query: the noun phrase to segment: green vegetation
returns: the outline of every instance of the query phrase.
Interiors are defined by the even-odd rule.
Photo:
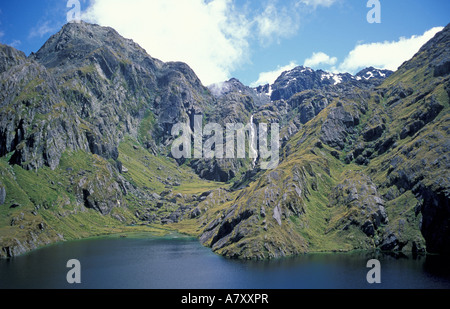
[[[230,92],[216,99],[199,81],[188,67],[180,63],[165,64],[150,57],[141,49],[112,32],[108,32],[108,42],[100,46],[97,39],[105,37],[105,28],[84,23],[64,26],[82,28],[67,32],[64,42],[54,37],[39,51],[35,59],[23,59],[6,74],[2,74],[6,84],[0,122],[1,151],[0,168],[0,257],[14,256],[54,242],[121,233],[150,233],[162,235],[175,231],[196,237],[218,254],[233,258],[260,259],[276,258],[310,252],[365,250],[407,251],[422,252],[430,248],[439,252],[449,249],[448,232],[448,199],[449,193],[448,156],[450,92],[445,32],[439,40],[434,40],[384,82],[344,83],[300,92],[285,101],[258,104],[255,93],[248,89]],[[251,159],[229,160],[188,160],[181,164],[170,157],[168,150],[171,140],[168,128],[178,121],[186,121],[195,114],[203,114],[203,121],[246,123],[253,114],[254,122],[280,122],[283,141],[278,168],[265,171],[254,168]],[[54,52],[61,50],[75,56],[70,63],[61,60]],[[85,51],[73,52],[80,39],[85,43]],[[204,179],[222,179],[223,183]]]
[[[28,171],[17,165],[12,166],[7,163],[10,155],[0,159],[0,181],[6,192],[5,203],[0,206],[0,240],[3,248],[11,247],[18,243],[36,247],[63,240],[71,240],[110,234],[137,232],[146,232],[154,234],[168,233],[169,229],[159,225],[143,224],[135,215],[135,211],[141,208],[141,200],[132,193],[123,196],[120,192],[108,191],[117,180],[118,175],[112,172],[111,165],[116,163],[82,151],[63,153],[59,166],[55,170],[45,167],[36,170]],[[165,157],[152,155],[135,140],[127,136],[121,146],[119,159],[127,170],[123,175],[131,184],[150,193],[161,193],[167,190],[167,185],[162,182],[168,178],[177,183],[173,188],[174,194],[180,193],[184,195],[199,195],[206,191],[224,187],[224,184],[202,180],[185,166],[180,167],[172,160]],[[89,188],[91,195],[95,201],[106,200],[115,204],[110,213],[106,215],[95,209],[89,208],[82,193]],[[169,215],[171,209],[166,209],[162,214]],[[32,239],[38,235],[39,242]]]

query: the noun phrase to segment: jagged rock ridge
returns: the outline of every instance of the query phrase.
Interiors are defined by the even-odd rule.
[[[367,249],[450,252],[450,231],[448,134],[449,110],[449,25],[395,72],[368,68],[355,75],[330,73],[299,67],[282,74],[274,84],[252,89],[235,79],[205,88],[187,64],[175,62],[165,63],[153,58],[134,42],[123,38],[113,29],[83,23],[66,25],[37,52],[29,57],[11,47],[0,45],[0,172],[0,220],[2,256],[13,256],[49,243],[80,235],[89,235],[84,226],[95,217],[104,227],[137,224],[164,224],[190,220],[189,224],[172,227],[199,237],[202,243],[218,253],[228,257],[265,259],[316,251]],[[175,162],[170,159],[171,129],[176,122],[193,123],[194,115],[202,115],[205,121],[223,123],[280,123],[282,144],[279,167],[273,170],[263,171],[251,160],[196,160]],[[195,177],[192,170],[205,179],[224,182],[219,185]]]

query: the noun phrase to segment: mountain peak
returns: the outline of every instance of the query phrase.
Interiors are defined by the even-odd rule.
[[[311,68],[302,66],[297,66],[290,70],[284,71],[279,78],[284,78],[288,76],[292,76],[297,74],[306,73],[312,73],[315,71]]]
[[[214,96],[219,97],[227,94],[231,92],[237,92],[245,90],[246,86],[239,81],[239,80],[235,78],[231,78],[230,80],[223,82],[215,83],[209,86],[208,87],[211,92]]]
[[[356,80],[369,80],[375,78],[379,79],[382,78],[386,78],[393,74],[393,71],[381,69],[378,69],[371,66],[362,70],[355,75]]]
[[[302,66],[298,66],[290,70],[283,72],[272,85],[266,85],[255,88],[259,93],[262,93],[270,97],[272,101],[283,99],[289,99],[294,94],[305,90],[318,89],[328,86],[336,86],[343,83],[351,82],[368,81],[372,79],[379,81],[390,76],[394,72],[387,70],[382,70],[370,67],[363,70],[354,76],[348,73],[339,73],[327,72],[323,70],[315,70],[309,67]]]
[[[111,56],[106,56],[106,58],[112,56],[125,61],[139,62],[150,57],[144,49],[131,40],[123,37],[114,29],[84,22],[78,23],[69,23],[63,26],[61,30],[50,38],[39,50],[36,54],[32,54],[33,58],[48,68],[72,66],[81,66],[85,59],[94,58],[96,53],[105,53]],[[156,63],[160,60],[153,59]]]
[[[448,24],[443,30],[439,32],[430,40],[424,45],[421,48],[415,56],[411,60],[404,63],[399,69],[399,71],[414,69],[415,67],[427,65],[428,70],[433,70],[435,76],[444,76],[450,73],[450,50],[448,47],[450,40],[450,24]]]
[[[13,66],[21,63],[25,61],[26,57],[26,55],[22,52],[10,46],[5,45],[0,43],[0,73],[4,72]]]
[[[271,85],[251,89],[235,79],[216,85],[219,94],[213,98],[213,86],[206,90],[188,65],[180,62],[163,63],[150,57],[139,45],[120,36],[114,29],[82,22],[66,25],[35,54],[29,57],[11,47],[0,45],[0,70],[9,70],[1,74],[0,153],[0,206],[10,219],[1,221],[0,256],[10,256],[52,241],[60,241],[63,234],[72,236],[100,223],[107,222],[104,232],[111,232],[110,222],[119,227],[164,224],[192,219],[182,228],[194,233],[217,253],[235,258],[272,258],[304,253],[310,250],[370,250],[450,252],[449,181],[445,173],[450,165],[448,120],[449,110],[449,28],[439,34],[377,90],[387,72],[369,66],[356,75],[327,72],[300,66],[285,72]],[[195,129],[195,115],[201,115],[206,123],[228,123],[279,124],[279,165],[271,172],[262,171],[263,152],[257,158],[173,160],[169,153],[176,137],[171,134],[177,123],[188,123]],[[86,224],[85,229],[72,228],[74,222]],[[223,181],[223,187],[211,182],[204,180]],[[276,140],[271,127],[271,143]],[[246,155],[250,147],[241,146]]]

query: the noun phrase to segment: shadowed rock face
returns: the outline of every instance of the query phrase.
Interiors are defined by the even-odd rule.
[[[0,206],[4,204],[6,199],[6,190],[4,186],[0,182]]]
[[[124,170],[119,159],[119,144],[127,135],[139,140],[151,153],[166,152],[166,147],[172,138],[170,130],[175,122],[188,122],[190,114],[207,110],[215,100],[190,68],[184,63],[164,63],[151,57],[135,43],[120,36],[114,29],[83,23],[66,24],[58,33],[51,37],[37,53],[28,57],[11,47],[0,45],[0,109],[0,157],[8,156],[9,165],[19,165],[28,170],[37,170],[46,166],[53,170],[57,168],[64,153],[81,151],[97,155],[111,162],[102,178],[89,175],[82,176],[70,191],[75,195],[77,202],[104,215],[109,215],[128,192],[141,192],[142,188],[137,188],[125,181],[120,174]],[[154,118],[153,125],[146,131],[140,130],[142,122]]]
[[[118,143],[126,133],[136,137],[140,122],[147,112],[153,113],[158,119],[158,126],[151,135],[165,143],[171,137],[170,130],[174,123],[188,120],[191,113],[205,110],[215,100],[202,85],[196,75],[185,63],[164,63],[149,56],[145,51],[132,41],[122,38],[115,30],[81,22],[65,25],[60,32],[51,37],[38,52],[26,59],[22,53],[6,47],[2,48],[2,70],[11,69],[2,75],[3,87],[9,86],[2,93],[2,106],[9,105],[12,113],[2,113],[0,136],[2,140],[0,154],[4,154],[17,150],[10,163],[23,165],[27,168],[37,168],[47,165],[54,169],[58,164],[61,153],[67,149],[75,150],[79,149],[86,150],[106,158],[116,160],[118,156]],[[45,123],[38,120],[36,115],[46,115]]]
[[[380,70],[372,67],[364,69],[354,76],[348,73],[340,73],[338,74],[326,72],[322,70],[314,70],[310,68],[300,66],[285,72],[271,85],[261,86],[256,88],[257,92],[268,95],[272,101],[281,100],[288,100],[296,94],[304,91],[313,89],[317,90],[321,89],[325,89],[331,86],[335,86],[343,84],[353,84],[360,88],[373,87],[378,85],[386,78],[390,76],[394,72],[387,70]]]
[[[21,211],[22,204],[11,199],[11,194],[20,194],[9,189],[16,176],[15,165],[37,172],[59,169],[64,155],[77,153],[92,164],[81,171],[73,172],[73,166],[61,172],[44,194],[52,194],[56,189],[69,192],[72,200],[59,201],[63,206],[54,216],[62,217],[88,210],[126,222],[125,216],[133,217],[132,221],[171,223],[188,220],[203,244],[222,255],[235,258],[276,258],[310,251],[368,249],[450,252],[449,117],[449,25],[395,72],[368,68],[355,75],[330,73],[299,67],[282,74],[273,85],[250,88],[235,79],[205,88],[188,64],[177,62],[165,63],[153,58],[133,41],[125,39],[112,29],[82,22],[66,25],[46,42],[38,52],[28,57],[11,47],[0,45],[0,170],[0,206],[17,210],[8,222],[11,231],[29,226],[31,234],[25,243],[15,239],[2,247],[2,256],[12,256],[64,237],[51,229],[52,222],[39,217],[39,209],[49,210],[50,204],[33,202],[41,197],[34,191],[28,202],[36,205],[33,211]],[[225,123],[278,123],[281,128],[280,164],[275,170],[264,171],[259,168],[260,159],[190,160],[170,171],[181,175],[192,170],[203,179],[228,182],[230,190],[219,189],[189,196],[170,191],[180,183],[168,175],[158,180],[167,191],[162,192],[146,185],[148,176],[138,169],[167,171],[148,162],[168,156],[172,140],[171,129],[176,122],[194,123],[194,115],[202,115],[205,122]],[[121,162],[121,143],[128,138],[134,142],[126,150],[126,162]],[[129,209],[121,203],[131,194],[134,205]],[[34,185],[31,175],[25,184]],[[146,164],[133,166],[138,159]],[[70,209],[75,202],[78,208]]]
[[[0,44],[0,73],[2,73],[6,71],[10,68],[16,65],[18,65],[25,62],[26,60],[26,56],[23,52],[19,51],[12,47],[6,45]]]
[[[248,258],[253,255],[259,258],[277,257],[294,252],[308,251],[320,242],[319,250],[325,249],[324,239],[331,239],[330,250],[372,248],[390,251],[412,251],[449,252],[449,172],[450,163],[448,154],[449,126],[449,77],[445,62],[450,41],[449,26],[421,49],[419,53],[396,72],[364,70],[356,78],[336,85],[322,85],[315,71],[300,67],[282,75],[273,86],[257,88],[263,92],[273,91],[272,99],[280,99],[260,108],[254,118],[277,119],[293,130],[283,148],[283,161],[276,170],[263,175],[238,194],[234,202],[232,219],[218,219],[210,222],[201,239],[219,253],[227,256]],[[327,200],[328,212],[316,209],[322,197]],[[371,75],[375,76],[371,86],[363,81]],[[216,247],[211,239],[225,239]],[[421,68],[425,72],[418,78],[413,77]],[[337,164],[343,169],[338,172],[332,164]],[[314,230],[319,231],[317,236],[311,236]],[[222,218],[231,216],[224,211]],[[224,229],[229,237],[222,237]],[[254,213],[248,219],[245,213]],[[343,238],[345,244],[338,245]],[[332,179],[325,180],[328,174]]]
[[[330,203],[329,207],[333,208],[343,206],[342,209],[345,209],[345,214],[335,225],[330,227],[331,229],[340,228],[344,230],[348,229],[352,225],[359,227],[367,236],[372,237],[375,235],[377,229],[383,224],[387,224],[389,220],[384,207],[385,203],[377,190],[376,186],[368,176],[358,173],[350,173],[345,176],[345,180],[337,186],[331,190],[330,196]]]

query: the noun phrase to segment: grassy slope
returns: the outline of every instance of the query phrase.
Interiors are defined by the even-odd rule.
[[[174,161],[162,156],[153,156],[139,144],[152,139],[145,132],[151,131],[154,126],[154,120],[151,114],[146,115],[140,130],[138,140],[126,137],[119,147],[119,159],[128,171],[122,176],[133,185],[150,193],[161,193],[169,189],[186,196],[199,195],[205,191],[215,190],[207,200],[198,205],[204,212],[198,219],[188,219],[168,227],[191,235],[200,236],[211,221],[222,217],[235,206],[237,210],[235,216],[249,209],[255,213],[246,226],[248,234],[244,239],[218,250],[220,254],[229,255],[238,252],[245,256],[270,256],[278,246],[288,254],[310,251],[329,251],[373,248],[384,233],[401,230],[400,240],[409,242],[407,249],[411,247],[411,239],[423,245],[424,241],[419,229],[420,214],[416,215],[415,207],[419,201],[411,190],[402,191],[388,184],[390,163],[396,156],[404,159],[402,164],[405,169],[422,161],[433,162],[439,159],[439,154],[430,148],[430,142],[439,143],[449,138],[444,128],[449,120],[449,98],[444,86],[448,81],[441,77],[436,78],[424,67],[417,69],[401,69],[385,81],[380,88],[386,94],[377,102],[375,94],[369,99],[367,113],[361,115],[361,120],[355,132],[360,133],[375,116],[385,119],[387,129],[379,139],[399,135],[417,111],[424,111],[426,100],[433,97],[445,108],[438,116],[415,134],[402,139],[384,153],[371,158],[369,165],[345,164],[343,158],[353,150],[355,145],[364,141],[359,133],[349,137],[347,147],[339,153],[341,161],[331,154],[335,149],[317,143],[321,128],[331,108],[335,108],[338,102],[333,102],[289,141],[290,153],[283,153],[284,160],[276,170],[278,180],[274,183],[271,170],[241,191],[227,193],[219,189],[229,185],[201,180],[186,166],[179,167]],[[0,247],[8,247],[18,242],[27,243],[29,247],[38,246],[63,239],[67,240],[93,236],[131,231],[162,231],[150,226],[128,226],[136,220],[135,211],[149,206],[149,202],[129,194],[123,197],[110,215],[103,216],[96,211],[87,208],[77,200],[73,184],[80,181],[85,171],[89,181],[104,177],[108,183],[115,180],[107,166],[113,164],[97,156],[81,152],[64,154],[59,167],[53,171],[48,168],[28,172],[19,167],[7,164],[8,156],[0,159],[0,180],[7,192],[5,204],[0,206]],[[368,175],[378,187],[381,195],[397,189],[396,196],[385,204],[390,223],[380,227],[374,238],[369,238],[355,226],[345,231],[330,228],[337,222],[350,215],[352,210],[342,207],[330,208],[329,196],[332,189],[346,178],[358,178],[358,171]],[[400,85],[413,90],[413,94],[402,100],[394,108],[387,105],[390,90]],[[443,170],[430,168],[423,172],[423,182],[430,186],[442,176]],[[277,205],[281,205],[284,215],[281,228],[271,216]],[[296,200],[291,196],[290,185],[294,182],[300,183],[303,195]],[[288,211],[289,203],[303,210],[301,215]],[[266,193],[268,188],[276,195],[273,201],[267,202]],[[414,161],[406,160],[405,150],[415,152]],[[345,108],[350,110],[361,102],[344,102]],[[266,207],[267,216],[263,217],[259,213],[262,206]],[[428,93],[423,99],[416,100],[416,94]],[[365,147],[375,150],[374,143],[365,143]],[[167,180],[180,184],[167,186]],[[422,139],[427,140],[421,145],[417,143]],[[167,214],[176,209],[165,209]],[[285,193],[287,197],[287,202],[282,200]],[[295,172],[299,178],[294,181]]]
[[[434,71],[424,66],[418,69],[412,66],[414,68],[402,67],[390,78],[386,80],[380,88],[384,90],[388,90],[400,85],[404,88],[411,88],[413,93],[399,102],[395,107],[386,107],[390,116],[388,126],[388,130],[384,135],[399,136],[403,129],[420,114],[426,112],[427,102],[433,98],[443,106],[443,110],[430,122],[416,133],[403,139],[399,139],[394,146],[384,154],[372,160],[367,168],[383,194],[393,189],[398,196],[386,203],[386,208],[390,221],[386,229],[399,232],[401,240],[409,242],[404,249],[410,250],[413,241],[425,248],[425,241],[420,231],[421,213],[416,214],[415,209],[416,205],[421,202],[411,190],[403,190],[389,185],[391,162],[394,158],[399,157],[405,160],[395,169],[418,171],[420,180],[424,185],[432,187],[434,182],[442,177],[449,177],[449,170],[438,168],[431,163],[441,159],[441,155],[435,149],[443,145],[449,138],[446,128],[450,120],[449,107],[449,97],[444,87],[449,83],[448,78],[433,76]],[[427,59],[426,51],[422,51],[414,58],[419,59]],[[389,101],[390,97],[385,97],[383,102]],[[425,94],[424,98],[419,98]]]
[[[245,239],[216,251],[220,254],[232,255],[236,252],[245,257],[257,256],[265,258],[272,256],[276,247],[280,247],[287,255],[315,251],[351,250],[359,246],[363,239],[362,231],[353,231],[347,235],[337,232],[327,234],[328,222],[332,220],[334,213],[328,206],[328,195],[331,189],[341,181],[342,174],[350,170],[358,170],[362,168],[353,164],[346,165],[330,154],[334,149],[323,145],[319,147],[315,146],[321,128],[320,124],[328,117],[325,109],[317,118],[306,125],[304,129],[289,141],[290,147],[296,150],[285,159],[275,171],[280,177],[276,183],[260,179],[270,178],[272,171],[268,171],[257,181],[249,184],[248,188],[233,194],[231,198],[232,202],[209,207],[205,215],[198,219],[184,221],[174,226],[182,232],[199,235],[203,232],[207,224],[220,217],[236,204],[240,205],[240,213],[246,209],[252,209],[257,214],[261,206],[266,207],[267,217],[258,216],[257,220],[246,226],[251,230]],[[305,214],[297,215],[292,213],[283,219],[282,226],[277,225],[272,217],[273,210],[277,204],[282,201],[281,196],[288,191],[286,187],[293,182],[293,171],[298,171],[303,182],[302,191],[307,192],[300,202]],[[265,195],[265,190],[268,186],[278,197],[268,203]],[[268,230],[263,229],[264,222],[267,222]],[[306,140],[302,140],[303,135],[307,136]],[[330,107],[336,107],[335,101]],[[273,244],[273,248],[265,244]]]
[[[330,191],[345,179],[352,179],[358,182],[360,173],[367,175],[376,185],[380,196],[384,196],[390,190],[399,191],[397,187],[387,182],[391,160],[397,156],[404,157],[405,149],[414,150],[414,154],[402,163],[406,169],[410,166],[418,166],[420,161],[435,162],[439,159],[439,153],[431,149],[450,139],[445,129],[449,120],[449,98],[444,86],[449,81],[441,77],[435,78],[432,71],[423,68],[418,70],[414,69],[401,69],[388,79],[378,88],[386,94],[380,101],[376,100],[376,89],[367,103],[367,112],[361,114],[360,123],[356,129],[357,133],[349,137],[347,147],[339,153],[341,160],[337,159],[330,153],[335,150],[325,145],[316,146],[321,127],[325,121],[331,108],[336,107],[336,101],[331,104],[289,141],[291,152],[275,171],[282,177],[270,190],[282,195],[289,191],[286,185],[291,183],[296,170],[309,170],[305,174],[303,192],[307,192],[299,201],[305,213],[299,215],[290,214],[288,218],[284,217],[282,227],[278,226],[272,216],[273,209],[280,202],[280,198],[273,200],[267,199],[264,195],[265,189],[274,184],[259,180],[249,184],[248,188],[234,194],[230,203],[209,207],[204,215],[198,219],[187,220],[175,226],[181,231],[197,235],[201,235],[210,224],[219,218],[224,217],[233,206],[238,205],[239,211],[231,218],[235,219],[247,209],[252,209],[254,213],[259,213],[261,206],[266,207],[267,217],[256,216],[249,219],[231,233],[232,237],[238,236],[239,230],[247,229],[247,236],[243,239],[215,251],[220,254],[247,258],[260,257],[266,258],[271,256],[267,245],[272,243],[280,248],[288,255],[302,252],[369,249],[373,249],[380,245],[381,241],[393,233],[404,246],[403,250],[411,251],[413,242],[420,248],[425,248],[425,241],[420,230],[421,214],[416,212],[415,207],[419,201],[411,190],[402,190],[392,199],[385,199],[385,207],[389,222],[380,226],[373,237],[366,236],[357,225],[352,225],[348,230],[333,229],[333,225],[340,220],[350,217],[355,214],[356,209],[350,209],[343,205],[333,208],[328,207]],[[399,136],[405,126],[421,113],[426,111],[425,102],[434,97],[444,108],[434,120],[428,123],[415,134],[399,140],[384,153],[377,154],[375,143],[391,136]],[[375,154],[367,165],[347,164],[343,160],[355,147],[359,143],[363,143],[365,149],[372,150]],[[361,134],[363,130],[374,127],[371,120],[375,118],[385,119],[387,128],[380,138],[372,142],[366,142]],[[394,107],[387,106],[386,102],[393,98],[388,92],[399,86],[413,89],[413,93]],[[448,171],[430,167],[423,172],[423,184],[432,186],[439,177],[448,177]],[[351,110],[358,101],[343,102],[346,109]],[[267,171],[261,179],[269,178],[272,171]],[[429,93],[421,99],[416,98],[423,93]],[[265,222],[268,230],[262,229]]]
[[[76,197],[77,184],[87,176],[87,183],[94,183],[99,179],[106,179],[106,184],[115,182],[108,167],[112,163],[98,156],[80,151],[63,154],[59,167],[52,171],[48,166],[35,171],[28,171],[18,166],[9,166],[7,157],[0,158],[0,181],[6,191],[6,199],[4,204],[0,206],[0,243],[2,248],[13,247],[19,243],[31,249],[62,240],[71,240],[116,233],[133,232],[167,233],[168,229],[153,225],[133,225],[139,221],[135,216],[135,210],[145,206],[146,201],[141,201],[132,194],[125,195],[109,215],[101,215],[98,211],[88,208]],[[180,186],[173,187],[174,194],[181,193],[185,195],[199,194],[225,185],[202,180],[186,167],[178,167],[176,163],[168,158],[154,156],[140,146],[138,142],[129,137],[120,144],[120,159],[129,171],[123,175],[130,183],[151,193],[160,193],[168,189],[161,181],[170,177],[178,181]],[[5,256],[7,252],[3,250],[0,255]],[[101,187],[95,191],[103,191]]]

